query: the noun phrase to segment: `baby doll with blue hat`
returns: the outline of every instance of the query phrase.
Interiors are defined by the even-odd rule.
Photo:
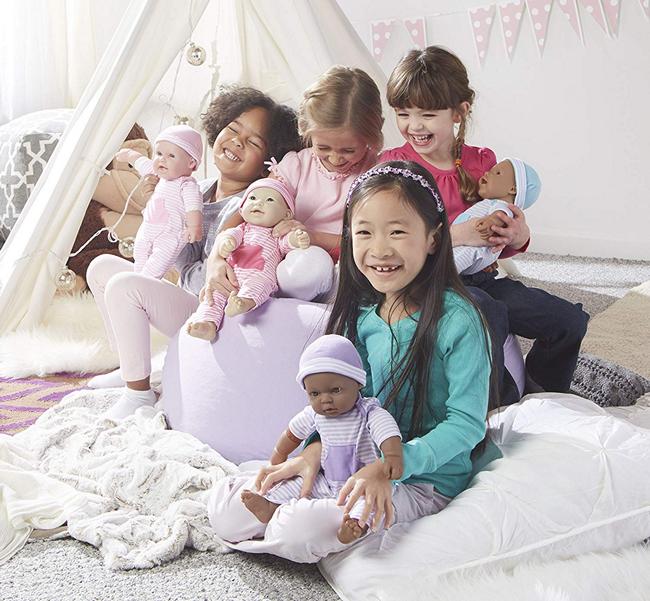
[[[513,217],[510,205],[514,205],[523,210],[531,206],[538,198],[541,187],[540,179],[537,173],[531,166],[516,158],[506,158],[498,163],[478,180],[478,194],[482,199],[457,217],[453,224],[464,222],[472,218],[479,217],[476,229],[486,241],[493,234],[492,225],[503,225],[500,213]],[[489,246],[480,247],[460,246],[453,249],[455,263],[459,274],[466,275],[474,274],[493,264],[498,257]]]

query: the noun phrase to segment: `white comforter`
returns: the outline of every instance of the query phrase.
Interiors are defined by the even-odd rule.
[[[100,413],[115,400],[116,391],[80,391],[67,396],[62,403],[43,414],[33,427],[13,437],[0,434],[0,564],[20,549],[34,529],[51,529],[66,523],[70,536],[100,548],[107,566],[113,569],[149,568],[177,557],[185,547],[205,550],[218,548],[207,519],[205,500],[210,488],[217,480],[237,471],[236,466],[190,435],[166,429],[163,414],[152,409],[140,411],[117,426],[109,420],[99,418]]]

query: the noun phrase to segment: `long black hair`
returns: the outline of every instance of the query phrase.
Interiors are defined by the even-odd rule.
[[[422,429],[424,414],[426,410],[430,375],[430,367],[436,343],[438,322],[442,314],[445,290],[452,290],[476,309],[483,322],[486,344],[489,350],[488,330],[480,311],[464,286],[458,274],[454,263],[449,225],[445,211],[440,211],[430,190],[414,179],[399,174],[378,172],[363,180],[354,187],[344,214],[343,232],[340,261],[340,281],[326,331],[347,336],[354,343],[357,338],[357,323],[362,307],[385,303],[385,295],[376,291],[354,262],[352,236],[350,230],[352,214],[359,203],[381,191],[391,192],[412,209],[423,219],[428,232],[434,232],[435,252],[427,257],[421,271],[400,293],[396,301],[389,307],[382,307],[389,315],[404,308],[416,307],[420,311],[414,335],[401,359],[394,364],[390,357],[391,367],[389,376],[376,395],[388,388],[384,408],[395,405],[393,414],[402,414],[405,408],[397,405],[399,396],[406,394],[413,399],[412,419],[409,428],[409,439],[423,434]],[[411,161],[393,161],[381,165],[410,171],[424,178],[440,197],[434,178],[423,167]],[[496,371],[491,363],[489,409],[496,405]],[[394,348],[398,348],[398,340],[391,327]]]

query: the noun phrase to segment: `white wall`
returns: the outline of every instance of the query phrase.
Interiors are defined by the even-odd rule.
[[[585,43],[583,48],[558,6],[552,8],[544,57],[539,59],[528,15],[524,19],[512,64],[506,57],[499,22],[492,26],[489,50],[482,68],[478,65],[467,12],[427,17],[427,44],[442,44],[458,54],[469,69],[470,81],[478,94],[469,142],[492,147],[499,156],[519,156],[537,167],[544,184],[538,203],[526,212],[533,233],[531,249],[538,252],[650,260],[650,196],[648,189],[650,154],[650,21],[645,18],[637,0],[622,0],[618,38],[607,38],[594,19],[581,9]],[[370,43],[370,20],[431,15],[487,5],[487,0],[439,0],[432,2],[409,0],[375,0],[371,3],[352,0],[338,1],[366,43]],[[388,47],[382,66],[389,72],[399,51]],[[409,47],[407,36],[403,38],[403,51]]]

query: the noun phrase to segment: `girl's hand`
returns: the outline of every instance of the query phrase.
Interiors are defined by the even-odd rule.
[[[159,181],[159,177],[154,174],[148,174],[142,179],[141,190],[142,195],[146,202],[154,192],[155,188]]]
[[[492,245],[501,245],[510,247],[517,250],[524,246],[530,238],[530,230],[526,222],[524,212],[517,206],[511,204],[510,208],[513,214],[512,218],[505,214],[499,216],[504,224],[502,227],[495,225],[492,226],[493,235],[487,241]]]
[[[262,468],[258,474],[255,483],[255,487],[261,495],[265,494],[278,482],[297,476],[301,476],[303,480],[300,496],[302,498],[309,495],[313,486],[315,478],[320,469],[320,457],[322,446],[321,442],[314,442],[305,448],[301,454],[282,463],[277,465],[272,465]]]
[[[365,525],[371,513],[374,512],[374,517],[370,528],[376,531],[380,525],[382,519],[385,515],[385,527],[388,528],[392,524],[394,517],[392,501],[392,489],[390,481],[384,472],[384,464],[380,459],[373,463],[365,466],[359,470],[349,478],[341,490],[337,502],[338,506],[345,504],[344,513],[348,514],[354,505],[361,497],[365,497],[365,507],[359,521],[361,526]]]
[[[286,219],[281,221],[275,225],[272,231],[272,235],[278,238],[283,236],[287,234],[296,229],[300,229],[306,231],[306,227],[300,222],[294,219]]]
[[[206,283],[200,292],[199,299],[201,302],[206,301],[212,306],[214,293],[219,292],[227,298],[231,292],[239,290],[239,284],[233,268],[221,257],[211,255],[207,260],[206,279]]]

